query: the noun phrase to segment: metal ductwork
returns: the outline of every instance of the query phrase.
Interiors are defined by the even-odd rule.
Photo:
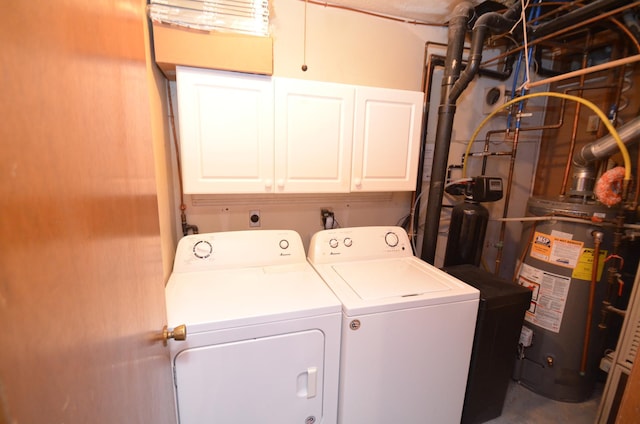
[[[597,170],[593,162],[604,159],[618,152],[620,148],[612,135],[609,134],[599,139],[586,145],[575,154],[572,161],[574,167],[572,188],[569,194],[591,194],[595,183]],[[636,117],[635,119],[617,129],[618,134],[625,145],[630,146],[640,142],[640,117]]]
[[[492,12],[482,15],[475,23],[471,42],[472,48],[469,57],[469,62],[462,77],[460,73],[465,38],[469,24],[474,13],[474,8],[471,3],[463,2],[456,6],[449,24],[447,56],[446,55],[434,149],[432,171],[429,190],[421,258],[430,263],[434,263],[447,167],[452,131],[457,99],[473,78],[477,74],[482,56],[482,48],[487,34],[492,31],[504,32],[514,25],[520,13],[521,7],[519,2],[503,14]]]
[[[591,162],[609,157],[619,150],[619,146],[611,134],[609,134],[599,139],[586,145],[574,155],[573,162],[574,166],[579,167],[587,166]],[[640,117],[636,117],[635,119],[617,129],[618,134],[625,145],[630,146],[640,141]]]

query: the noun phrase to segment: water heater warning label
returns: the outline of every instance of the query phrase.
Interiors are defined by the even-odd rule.
[[[531,266],[526,264],[522,264],[517,282],[522,286],[528,288],[532,291],[532,299],[529,309],[525,315],[525,320],[535,325],[557,333],[560,331],[560,327],[570,285],[571,277],[551,273]]]
[[[572,278],[580,279],[590,281],[593,275],[594,257],[595,253],[593,248],[586,248],[582,250],[577,266],[573,269]],[[606,250],[600,250],[599,255],[597,274],[597,281],[600,281],[604,268],[607,252]]]
[[[530,257],[564,267],[573,268],[577,265],[584,243],[582,242],[543,233],[535,232],[530,254]]]

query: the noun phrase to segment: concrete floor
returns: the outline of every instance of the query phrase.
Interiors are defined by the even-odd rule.
[[[507,393],[501,417],[485,422],[487,424],[531,424],[554,423],[589,424],[594,424],[600,400],[602,396],[603,384],[597,385],[591,398],[583,403],[569,403],[556,401],[537,394],[511,380]]]

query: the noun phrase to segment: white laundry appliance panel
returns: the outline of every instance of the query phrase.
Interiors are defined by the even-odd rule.
[[[338,422],[343,424],[430,423],[460,423],[479,301],[479,291],[413,256],[406,232],[400,227],[361,227],[321,231],[312,237],[308,259],[341,301],[343,313],[341,355],[339,414]]]
[[[186,324],[190,334],[268,322],[273,322],[339,312],[341,307],[332,293],[305,259],[305,263],[236,269],[226,269],[172,274],[166,287],[168,323],[170,327],[181,324]]]
[[[166,287],[168,321],[170,327],[186,323],[188,335],[186,341],[170,341],[179,424],[256,422],[274,424],[306,422],[309,418],[316,423],[335,423],[337,419],[338,379],[341,322],[340,303],[307,261],[299,234],[291,231],[258,230],[249,232],[212,233],[185,237],[179,243],[173,272]]]
[[[423,423],[460,423],[471,352],[471,343],[464,343],[467,339],[473,342],[474,330],[468,322],[476,323],[477,301],[464,301],[446,305],[437,305],[386,312],[352,316],[343,316],[339,410],[338,423],[369,424],[398,423],[414,424]],[[358,321],[359,328],[355,331],[352,327],[354,319]]]
[[[322,397],[318,395],[318,385],[322,386],[322,380],[318,381],[318,372],[322,372],[324,335],[317,329],[296,333],[279,335],[190,349],[180,352],[175,359],[177,396],[179,401],[181,421],[192,423],[205,422],[202,417],[213,423],[262,423],[267,415],[279,422],[303,423],[308,416],[322,416]],[[255,351],[272,352],[297,352],[292,357],[264,355],[256,355]],[[295,384],[289,387],[272,383],[283,378]],[[207,393],[201,393],[202,381],[206,381]]]

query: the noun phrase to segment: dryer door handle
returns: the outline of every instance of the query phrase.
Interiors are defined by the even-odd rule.
[[[317,367],[309,367],[304,371],[297,375],[297,396],[301,398],[311,399],[317,396],[318,375],[318,371]]]
[[[315,397],[317,394],[317,367],[309,367],[307,370],[307,399]]]

